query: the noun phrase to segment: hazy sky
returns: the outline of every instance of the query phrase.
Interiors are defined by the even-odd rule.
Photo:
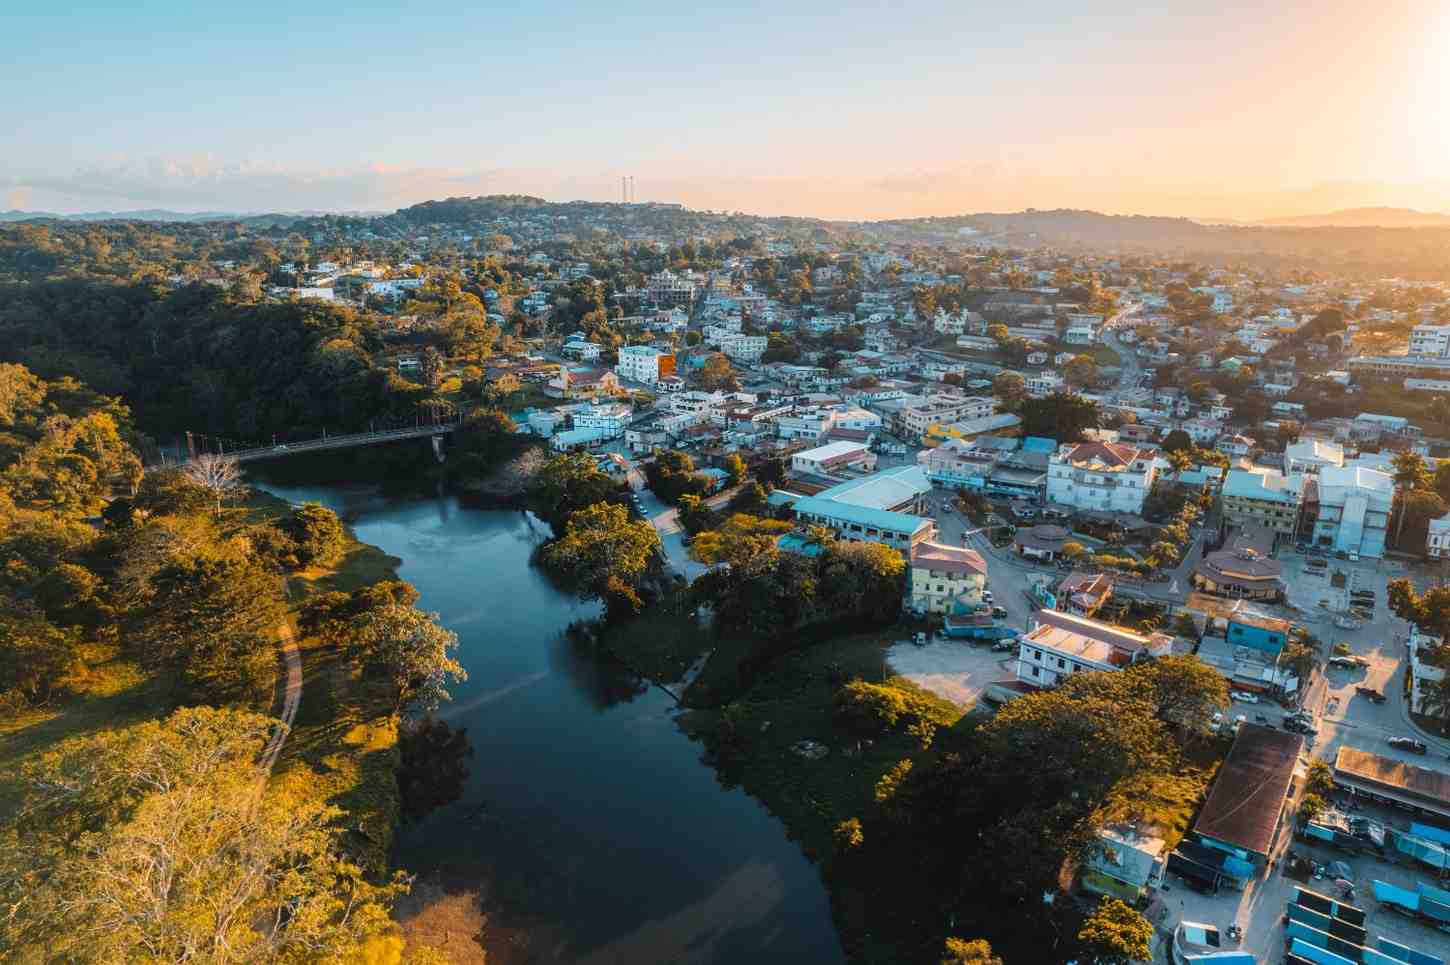
[[[0,131],[0,206],[63,211],[165,207],[183,210],[384,209],[447,195],[518,192],[554,199],[618,200],[621,173],[635,175],[639,200],[671,200],[702,208],[865,218],[1070,206],[1120,212],[1254,218],[1380,203],[1450,211],[1450,0],[1159,0],[1030,0],[893,4],[734,2],[715,11],[686,4],[483,4],[444,13],[438,5],[252,3],[214,11],[209,3],[59,3],[8,4],[0,82],[8,122]]]

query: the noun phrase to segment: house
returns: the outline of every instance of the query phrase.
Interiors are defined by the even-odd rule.
[[[594,398],[600,396],[613,396],[621,393],[618,377],[611,370],[586,367],[571,367],[561,366],[556,374],[547,384],[548,393],[556,397],[565,398]]]
[[[1296,767],[1303,749],[1303,739],[1300,735],[1258,724],[1246,723],[1240,726],[1229,755],[1220,768],[1193,828],[1194,835],[1204,845],[1255,865],[1263,865],[1273,853],[1281,831],[1292,824],[1293,797],[1290,792]]]
[[[1093,443],[1062,444],[1049,460],[1046,497],[1051,502],[1080,509],[1140,514],[1145,499],[1157,476],[1156,452],[1119,443]]]
[[[1022,419],[1013,413],[1000,413],[987,416],[960,420],[945,424],[934,424],[923,434],[922,444],[926,446],[936,446],[950,439],[969,441],[986,436],[996,436],[1018,432]]]
[[[1082,887],[1089,892],[1136,903],[1162,882],[1166,861],[1167,843],[1155,827],[1141,822],[1115,823],[1104,824],[1098,831],[1098,839],[1088,851],[1081,880]]]
[[[1410,663],[1411,684],[1409,697],[1411,709],[1418,713],[1426,713],[1425,699],[1430,688],[1444,679],[1446,671],[1437,665],[1436,653],[1444,643],[1441,638],[1421,630],[1418,626],[1411,624],[1408,640]]]
[[[1070,542],[1068,530],[1061,526],[1043,523],[1018,531],[1014,538],[1014,547],[1018,554],[1026,558],[1044,562],[1053,562],[1060,558],[1064,547]]]
[[[574,333],[567,338],[560,351],[564,356],[582,361],[591,361],[596,360],[601,356],[602,346],[597,343],[588,341],[581,333]]]
[[[1318,512],[1314,523],[1313,538],[1318,545],[1330,547],[1338,551],[1376,558],[1384,556],[1388,523],[1394,496],[1393,477],[1385,473],[1357,467],[1349,468],[1328,467],[1320,471],[1318,489]]]
[[[879,542],[907,553],[915,544],[931,539],[935,534],[935,524],[925,516],[925,496],[931,489],[931,484],[920,466],[904,466],[848,481],[795,501],[792,508],[802,525],[824,525],[846,540]]]
[[[980,606],[987,579],[987,564],[981,554],[971,549],[930,542],[919,542],[910,548],[909,598],[911,608],[920,613],[945,613],[954,608]]]
[[[1119,671],[1141,659],[1168,655],[1172,652],[1173,635],[1160,632],[1145,636],[1117,626],[1069,613],[1043,609],[1034,614],[1034,628],[1020,639],[1016,679],[1031,686],[1050,687],[1074,673],[1086,671]]]
[[[1251,437],[1239,434],[1234,434],[1219,439],[1215,445],[1216,450],[1232,457],[1247,458],[1257,445],[1256,440]]]
[[[1049,357],[1047,353],[1043,351],[1032,351],[1027,354],[1025,360],[1028,365],[1039,366],[1047,364]]]
[[[1066,384],[1064,379],[1054,371],[1046,370],[1032,375],[1025,379],[1025,389],[1027,394],[1035,398],[1043,397],[1063,390]]]
[[[600,429],[606,434],[603,438],[612,439],[621,437],[632,419],[632,409],[627,403],[586,403],[576,407],[572,414],[573,427],[577,429]]]
[[[1297,693],[1300,683],[1291,666],[1281,666],[1280,658],[1288,636],[1290,623],[1257,610],[1251,602],[1243,599],[1228,599],[1195,591],[1188,594],[1184,612],[1203,617],[1203,629],[1196,651],[1197,658],[1224,677],[1232,689],[1289,696]]]
[[[1207,553],[1194,566],[1189,580],[1193,588],[1201,592],[1227,597],[1277,603],[1284,594],[1281,563],[1250,546],[1236,546]]]
[[[732,334],[721,338],[718,343],[721,352],[733,361],[748,366],[752,366],[759,362],[768,346],[768,337],[761,335]]]
[[[1110,576],[1103,573],[1091,574],[1075,571],[1062,581],[1054,595],[1057,602],[1057,609],[1083,617],[1093,617],[1112,596],[1114,584]]]

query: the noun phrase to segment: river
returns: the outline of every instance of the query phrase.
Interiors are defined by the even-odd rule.
[[[317,500],[348,519],[359,538],[403,560],[399,573],[419,590],[421,606],[460,636],[459,659],[470,675],[439,714],[453,726],[466,728],[474,752],[463,798],[397,831],[394,862],[448,893],[480,892],[490,921],[485,933],[509,934],[526,947],[518,954],[490,955],[490,962],[647,963],[827,963],[844,961],[819,875],[777,821],[750,795],[720,786],[695,743],[676,725],[671,697],[602,659],[580,652],[560,635],[567,623],[594,615],[596,608],[556,589],[529,562],[547,528],[522,512],[474,509],[449,496],[385,495],[371,487],[263,485],[288,501]]]

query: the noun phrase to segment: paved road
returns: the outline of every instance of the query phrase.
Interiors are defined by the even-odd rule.
[[[650,490],[646,489],[638,493],[644,516],[654,525],[661,541],[661,545],[670,569],[675,573],[682,575],[691,583],[710,568],[689,558],[688,549],[684,542],[685,534],[678,518],[677,509],[664,505]]]

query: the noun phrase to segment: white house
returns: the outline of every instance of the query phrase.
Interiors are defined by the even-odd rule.
[[[757,364],[769,345],[767,336],[736,334],[721,337],[718,342],[721,352],[733,361],[748,365]]]
[[[1077,444],[1065,443],[1050,456],[1047,484],[1047,501],[1077,508],[1141,514],[1143,503],[1157,476],[1156,456],[1154,450],[1142,450],[1127,444],[1090,442]]]
[[[562,355],[582,361],[589,361],[596,360],[601,356],[602,348],[598,343],[590,342],[581,335],[571,335],[565,342],[560,350]]]
[[[1344,454],[1342,448],[1332,443],[1317,439],[1310,439],[1299,442],[1291,443],[1285,448],[1285,474],[1289,476],[1306,475],[1318,475],[1325,467],[1342,467],[1344,463]]]
[[[1043,397],[1062,390],[1066,384],[1064,379],[1055,371],[1047,370],[1032,375],[1025,379],[1025,390],[1031,397]]]
[[[858,468],[870,471],[874,470],[878,457],[864,444],[847,441],[838,441],[793,454],[790,467],[794,473],[817,475],[828,475],[841,469]]]

